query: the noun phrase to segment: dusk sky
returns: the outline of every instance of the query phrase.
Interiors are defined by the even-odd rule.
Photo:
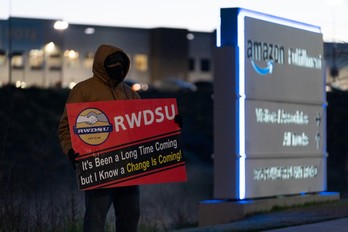
[[[348,42],[348,0],[170,0],[126,0],[103,0],[95,1],[89,0],[81,1],[61,0],[57,1],[47,0],[0,0],[0,18],[5,19],[10,16],[15,17],[23,17],[66,20],[69,23],[113,26],[147,28],[165,27],[176,28],[184,28],[193,31],[197,31],[210,32],[216,29],[219,21],[220,8],[233,7],[241,7],[310,24],[321,27],[325,42]]]

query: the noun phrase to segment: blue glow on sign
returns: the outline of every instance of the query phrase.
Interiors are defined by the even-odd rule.
[[[219,26],[217,27],[216,34],[216,45],[217,47],[221,47],[221,19],[220,17]]]
[[[246,97],[245,92],[245,17],[249,17],[270,22],[299,29],[301,29],[313,32],[320,33],[320,28],[312,25],[301,23],[294,21],[256,12],[250,11],[251,10],[240,9],[238,13],[237,20],[237,34],[238,36],[237,41],[237,45],[239,49],[239,69],[238,67],[239,72],[238,85],[237,85],[239,97],[237,101],[238,105],[238,113],[237,122],[238,128],[236,133],[237,137],[237,153],[240,157],[238,162],[239,178],[238,182],[239,184],[238,189],[239,199],[245,199],[246,194],[245,171],[245,161],[246,157],[245,150],[245,101]],[[218,38],[217,43],[220,47],[221,41],[221,36],[219,30],[217,33]]]
[[[237,141],[239,151],[237,152],[240,156],[238,164],[239,166],[239,195],[239,199],[245,199],[245,155],[246,157],[245,150],[245,64],[244,60],[245,55],[244,42],[244,19],[245,15],[239,13],[237,23],[238,21],[238,36],[239,58],[239,72],[238,91],[239,95],[238,102],[238,114],[239,112],[238,118],[239,122],[238,131],[238,135],[237,137],[239,141]]]

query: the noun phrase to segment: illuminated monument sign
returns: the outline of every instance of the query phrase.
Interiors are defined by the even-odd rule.
[[[322,35],[317,27],[238,8],[221,9],[221,27],[218,33],[218,47],[214,55],[215,74],[214,89],[214,164],[215,168],[214,181],[214,197],[218,199],[245,199],[304,193],[320,192],[326,190],[326,101]]]

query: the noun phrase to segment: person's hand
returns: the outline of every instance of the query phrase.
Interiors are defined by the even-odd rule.
[[[75,159],[79,156],[79,153],[75,153],[74,149],[72,148],[70,148],[68,152],[68,157],[72,165],[74,170],[76,169],[76,163],[77,163],[79,162]]]
[[[180,114],[176,114],[178,115],[175,115],[174,120],[176,124],[180,127],[181,130],[183,126],[183,119],[181,115]]]

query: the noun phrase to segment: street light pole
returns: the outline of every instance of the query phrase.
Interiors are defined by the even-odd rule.
[[[9,67],[9,71],[8,84],[11,85],[12,79],[12,26],[11,9],[11,0],[9,0],[9,9],[8,26],[8,42],[9,50],[8,55],[9,63],[8,61]]]
[[[59,20],[54,23],[54,29],[58,30],[60,34],[61,38],[61,68],[60,73],[61,71],[60,80],[60,86],[61,88],[63,84],[63,80],[64,64],[64,37],[65,37],[64,33],[66,29],[67,29],[69,25],[68,22],[60,20]]]

